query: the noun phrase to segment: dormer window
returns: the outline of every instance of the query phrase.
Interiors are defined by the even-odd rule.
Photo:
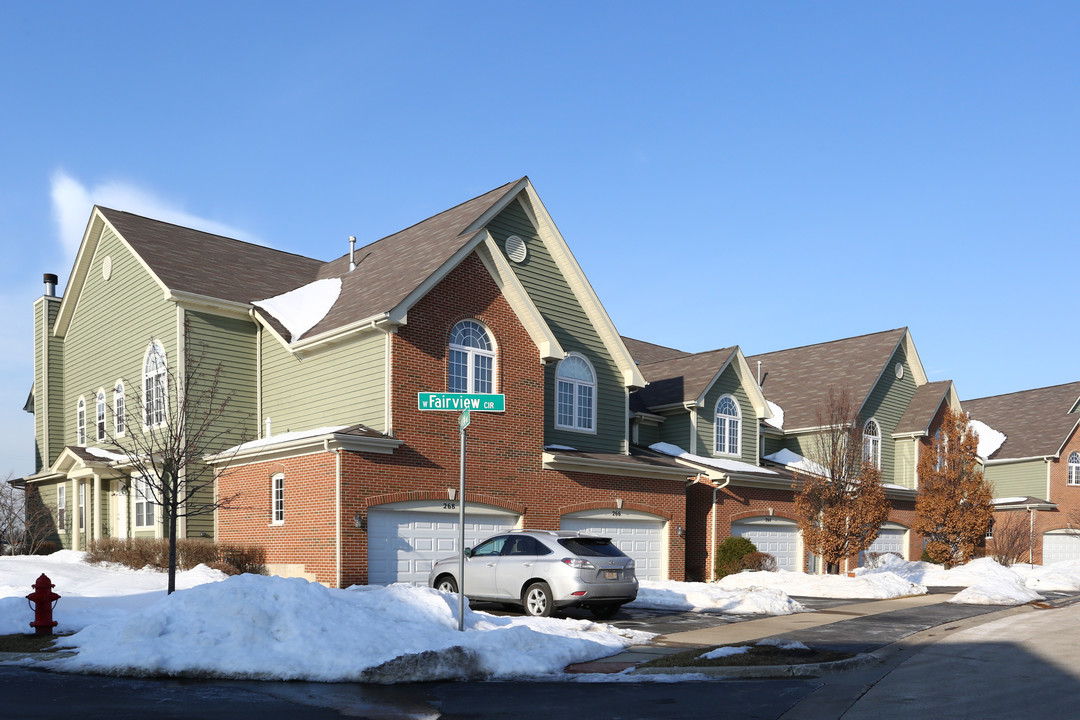
[[[740,452],[740,437],[741,415],[739,406],[734,397],[730,395],[724,395],[719,400],[716,407],[714,435],[714,454],[733,455],[738,456]]]
[[[448,391],[455,393],[482,393],[486,394],[494,392],[494,370],[495,358],[494,345],[486,329],[476,320],[464,320],[455,325],[450,335],[448,365]]]

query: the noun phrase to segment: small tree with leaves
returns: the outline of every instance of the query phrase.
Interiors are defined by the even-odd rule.
[[[132,477],[140,479],[137,488],[145,501],[159,508],[168,533],[169,551],[168,594],[174,592],[177,562],[178,519],[214,514],[217,509],[231,505],[239,496],[217,497],[214,470],[202,458],[242,442],[243,419],[237,420],[230,412],[232,394],[223,384],[224,369],[220,364],[207,370],[203,366],[204,355],[186,354],[183,373],[176,373],[171,365],[166,368],[162,351],[159,365],[151,355],[143,387],[130,389],[124,405],[126,431],[122,437],[109,432],[108,439],[124,455]],[[158,353],[161,346],[152,341],[150,354]]]
[[[815,472],[795,472],[795,509],[806,548],[832,566],[837,566],[871,546],[888,517],[889,507],[880,473],[873,460],[864,452],[861,423],[857,410],[846,392],[830,389],[825,407],[818,412],[818,424],[822,429],[815,438],[809,459],[818,466]]]
[[[916,519],[912,527],[926,539],[926,553],[931,560],[951,567],[964,564],[974,557],[976,546],[985,538],[992,516],[992,491],[979,466],[977,452],[977,433],[971,428],[965,414],[947,408],[943,421],[930,446],[922,453],[918,463],[919,491],[916,502]]]

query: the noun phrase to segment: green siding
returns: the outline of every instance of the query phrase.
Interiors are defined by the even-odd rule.
[[[63,366],[63,339],[52,336],[52,330],[61,300],[42,297],[34,305],[34,368],[35,460],[35,473],[52,464],[64,446],[63,390],[64,375]],[[44,446],[48,435],[48,447]]]
[[[992,484],[994,498],[1008,497],[1032,497],[1046,499],[1047,491],[1047,463],[1041,459],[1031,461],[988,466],[984,468],[984,476]]]
[[[698,414],[697,427],[697,454],[703,456],[711,456],[715,454],[715,416],[717,404],[722,396],[729,395],[734,397],[740,409],[740,447],[739,460],[755,465],[759,462],[756,454],[757,444],[758,420],[749,396],[734,367],[729,365],[706,394],[704,406],[695,410]]]
[[[627,428],[625,390],[618,367],[552,256],[542,242],[519,201],[514,201],[486,226],[503,251],[506,237],[516,235],[526,240],[529,255],[523,263],[511,265],[530,297],[566,352],[577,352],[587,358],[594,368],[597,378],[597,428],[594,434],[556,428],[554,423],[556,363],[547,365],[545,371],[545,444],[560,444],[587,451],[608,452],[624,452]]]
[[[773,454],[784,448],[786,440],[782,438],[774,437],[769,435],[765,435],[763,441],[763,448],[761,453],[763,457],[769,455]]]
[[[134,390],[141,394],[142,370],[145,353],[152,339],[162,343],[171,372],[179,368],[177,350],[176,306],[164,298],[160,287],[131,252],[110,230],[106,229],[95,253],[64,341],[63,411],[64,443],[74,445],[77,441],[75,418],[78,398],[85,397],[87,404],[87,445],[95,444],[93,428],[94,398],[99,388],[106,390],[107,423],[112,423],[112,390],[117,380],[123,379],[128,396],[128,431],[138,431],[140,415],[130,396]],[[102,278],[102,265],[105,257],[112,257],[112,272],[108,282]]]
[[[70,534],[66,528],[56,528],[57,516],[56,500],[57,496],[57,487],[60,483],[57,482],[37,484],[40,500],[49,511],[51,517],[54,530],[46,540],[57,543],[58,548],[66,549],[70,549]],[[62,530],[62,532],[56,532],[56,530]],[[67,517],[70,519],[70,512]],[[70,487],[68,491],[70,495]]]
[[[290,353],[269,331],[262,331],[262,422],[270,417],[274,434],[328,426],[361,423],[382,432],[386,431],[385,394],[386,390],[386,336],[380,332],[370,334],[353,342],[302,358]]]
[[[915,394],[916,386],[904,348],[901,344],[890,360],[882,376],[870,394],[862,410],[862,420],[876,419],[880,427],[882,444],[882,458],[881,463],[882,481],[886,483],[903,484],[903,478],[897,476],[896,470],[895,445],[892,434]],[[903,377],[898,379],[894,371],[895,363],[902,363],[904,368]]]
[[[690,416],[689,412],[681,411],[675,414],[665,415],[665,420],[660,427],[660,441],[676,445],[688,452],[690,452],[692,431]]]
[[[661,426],[641,423],[638,426],[638,444],[647,447],[662,440],[661,431]]]

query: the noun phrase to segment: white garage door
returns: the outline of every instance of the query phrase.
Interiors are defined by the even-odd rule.
[[[867,552],[879,554],[889,552],[893,553],[906,560],[907,530],[898,527],[883,527],[869,549],[859,555],[859,567],[863,566],[865,562],[865,556]]]
[[[459,528],[456,502],[434,503],[413,502],[381,506],[368,511],[368,583],[382,585],[402,581],[424,587],[435,560],[458,553]],[[466,513],[465,541],[467,547],[473,547],[488,536],[517,526],[518,516],[498,509],[482,506],[467,506]]]
[[[795,572],[800,569],[798,554],[799,533],[797,524],[791,521],[773,517],[764,516],[733,522],[730,535],[744,537],[753,542],[759,552],[767,552],[775,557],[778,569]]]
[[[1063,532],[1050,532],[1043,535],[1043,566],[1057,562],[1080,560],[1080,535],[1075,531],[1067,531]]]
[[[611,538],[616,546],[635,561],[636,573],[639,580],[666,580],[665,548],[664,537],[666,521],[653,515],[629,510],[602,510],[570,514],[561,518],[561,529],[581,532]]]

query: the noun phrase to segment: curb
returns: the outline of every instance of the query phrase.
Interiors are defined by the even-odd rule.
[[[661,668],[640,668],[630,671],[630,675],[696,674],[719,677],[750,678],[801,677],[816,677],[825,673],[847,670],[871,662],[880,662],[881,658],[877,657],[876,653],[859,654],[849,659],[820,663],[809,663],[793,665],[755,666],[724,666]]]

